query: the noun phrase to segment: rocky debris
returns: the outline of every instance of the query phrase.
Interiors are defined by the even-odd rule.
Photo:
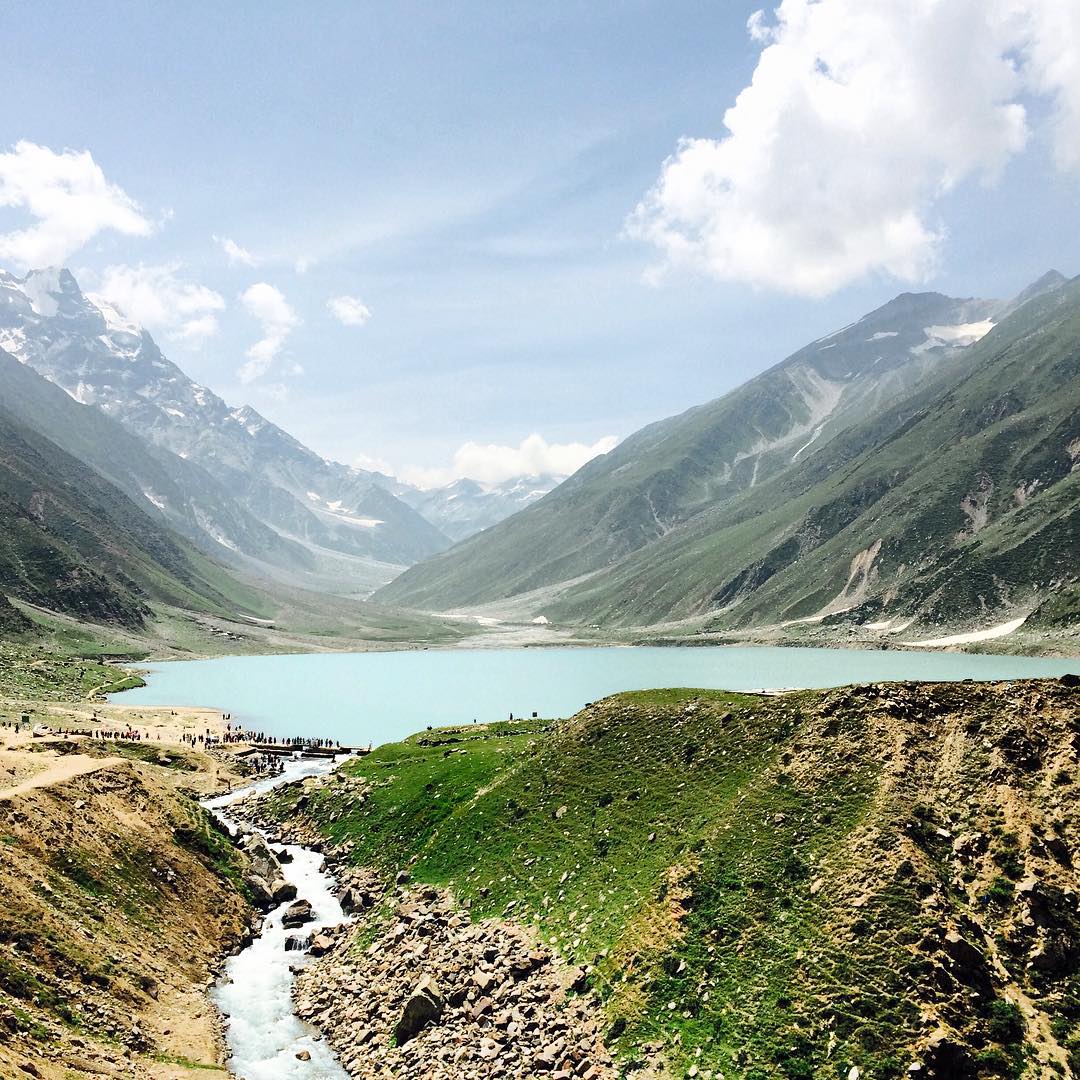
[[[286,911],[282,918],[282,926],[287,929],[297,928],[311,921],[315,918],[312,906],[309,901],[302,899],[292,904]]]
[[[596,1001],[569,988],[586,989],[589,974],[584,968],[564,968],[525,928],[491,918],[474,924],[447,892],[432,887],[416,886],[395,891],[393,911],[370,946],[361,950],[357,941],[372,929],[361,922],[325,932],[315,939],[326,954],[299,974],[294,993],[298,1016],[317,1025],[335,1048],[345,1069],[354,1077],[419,1076],[433,1079],[554,1077],[606,1080],[617,1075],[602,1041],[605,1019]]]

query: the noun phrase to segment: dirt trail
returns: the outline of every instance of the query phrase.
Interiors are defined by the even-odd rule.
[[[124,760],[118,757],[96,758],[80,755],[71,755],[59,759],[31,777],[15,785],[0,789],[0,801],[9,800],[34,790],[65,782],[80,776],[119,764]]]

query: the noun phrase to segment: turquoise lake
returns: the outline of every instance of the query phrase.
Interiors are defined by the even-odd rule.
[[[670,687],[752,690],[766,688],[814,688],[883,680],[1000,680],[1080,672],[1080,660],[947,653],[763,647],[609,648],[447,649],[446,650],[230,657],[149,665],[148,686],[113,696],[111,700],[128,705],[203,706],[223,710],[249,728],[284,737],[301,735],[335,739],[346,745],[380,744],[432,726],[504,719],[510,716],[568,717],[588,702],[622,690]]]

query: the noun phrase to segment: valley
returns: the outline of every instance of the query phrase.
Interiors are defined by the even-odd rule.
[[[0,925],[0,1070],[52,1080],[99,1075],[186,1080],[198,1075],[660,1078],[1067,1077],[1080,1073],[1080,917],[1076,914],[1077,606],[1080,284],[1051,272],[1009,302],[906,293],[715,401],[646,427],[574,473],[423,489],[324,459],[246,405],[234,409],[167,360],[146,331],[82,291],[67,270],[0,275],[0,822],[6,830]],[[259,740],[317,737],[365,751],[343,762],[289,760],[283,773]],[[197,801],[215,794],[219,811],[289,846],[302,896],[260,840],[231,836]],[[229,793],[260,777],[260,794],[233,802]]]

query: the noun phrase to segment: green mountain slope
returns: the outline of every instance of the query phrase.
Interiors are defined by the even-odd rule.
[[[245,588],[230,580],[225,572],[147,514],[108,481],[0,408],[0,594],[95,622],[111,622],[130,627],[141,627],[152,600],[194,610],[235,612],[242,605]]]
[[[904,294],[841,331],[813,343],[726,396],[643,429],[585,467],[527,510],[403,574],[382,591],[380,599],[427,608],[445,608],[494,600],[597,571],[658,540],[695,515],[725,503],[802,460],[812,449],[879,409],[882,403],[916,385],[963,344],[984,331],[1001,305],[993,301],[959,300],[928,293]]]
[[[1080,548],[1080,299],[1080,281],[1027,303],[915,392],[840,435],[801,464],[567,592],[550,610],[557,618],[637,624],[716,611],[713,627],[732,627],[858,611],[857,617],[941,623],[1023,606],[1027,611],[1077,582],[1076,551]]]
[[[526,924],[570,964],[581,965],[609,1018],[608,1040],[630,1075],[648,1061],[652,1076],[724,1076],[771,1080],[1033,1077],[1080,1072],[1080,913],[1077,908],[1077,688],[1050,680],[997,685],[895,684],[762,697],[687,689],[623,694],[588,707],[569,721],[435,730],[380,748],[325,781],[290,785],[260,799],[260,817],[285,824],[285,835],[322,834],[329,857],[372,868],[389,883],[404,869],[417,885],[397,910],[410,911],[426,885],[447,886],[479,925],[491,917]],[[363,914],[347,955],[363,957],[367,941],[395,923],[393,903]],[[418,951],[382,957],[421,977],[426,958]],[[373,1034],[354,1023],[358,1039]]]
[[[303,546],[285,539],[250,513],[200,466],[138,437],[99,409],[84,404],[0,348],[0,407],[115,484],[149,515],[160,519],[218,559],[237,560],[236,546],[255,557],[283,566],[306,570],[314,564],[310,553]]]
[[[807,446],[805,438],[783,464],[762,456],[754,480],[624,551],[625,521],[607,521],[603,564],[595,565],[596,537],[581,544],[574,499],[595,507],[596,476],[612,463],[592,464],[531,509],[402,576],[379,594],[389,600],[437,608],[500,599],[543,585],[528,610],[565,624],[635,627],[691,618],[715,631],[837,616],[899,625],[912,617],[930,625],[1050,607],[1045,617],[1068,620],[1077,610],[1072,594],[1077,578],[1080,434],[1080,281],[1063,284],[1050,277],[1025,302],[1001,307],[1003,317],[990,332],[921,373],[903,393],[862,394],[859,405]],[[620,478],[655,466],[658,444],[648,428],[618,449],[634,458],[617,467]],[[754,414],[746,395],[766,397],[782,366],[733,395],[742,414]],[[740,422],[724,410],[726,398],[713,405],[717,440]],[[692,415],[676,419],[679,440],[691,425]],[[678,467],[679,491],[687,492],[686,467]]]

